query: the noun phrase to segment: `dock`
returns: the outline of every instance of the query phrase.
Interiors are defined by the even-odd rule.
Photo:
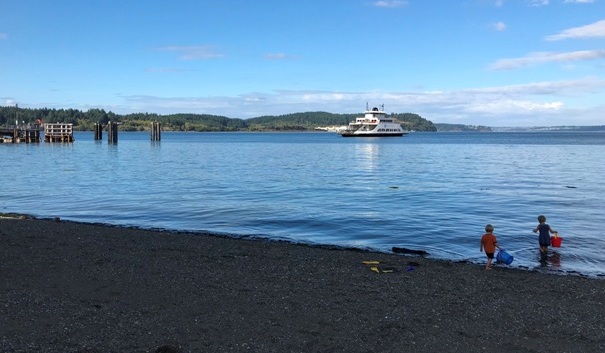
[[[44,123],[44,142],[74,142],[73,131],[73,124],[69,123]]]
[[[0,127],[0,143],[40,143],[40,130],[39,125],[23,125],[25,126],[20,126]]]

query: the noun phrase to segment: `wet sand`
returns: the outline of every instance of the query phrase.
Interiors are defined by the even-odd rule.
[[[483,265],[430,260],[420,257],[232,238],[202,234],[164,232],[48,220],[1,217],[0,222],[0,352],[156,352],[161,346],[166,351],[195,352],[605,352],[605,280],[566,275],[556,275],[498,267],[486,272]],[[380,261],[378,269],[394,271],[377,273],[362,261]]]

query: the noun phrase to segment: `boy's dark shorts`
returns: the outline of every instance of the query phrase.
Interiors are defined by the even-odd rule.
[[[493,259],[494,257],[494,253],[486,253],[486,255],[489,259]]]

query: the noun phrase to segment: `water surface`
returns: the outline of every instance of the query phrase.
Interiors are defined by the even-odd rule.
[[[73,144],[0,144],[4,164],[0,212],[26,213],[39,217],[58,217],[68,220],[174,230],[219,232],[241,236],[257,236],[301,242],[365,248],[389,252],[393,246],[427,250],[433,258],[484,262],[484,254],[479,251],[479,241],[486,223],[494,224],[499,243],[516,258],[512,266],[551,271],[574,272],[590,276],[604,275],[605,256],[601,250],[605,244],[600,234],[605,225],[603,214],[605,189],[605,132],[485,133],[413,133],[403,138],[344,138],[332,133],[164,133],[161,142],[152,142],[148,133],[120,132],[118,145],[94,140],[92,132],[79,132]],[[563,235],[563,247],[552,250],[548,266],[539,265],[537,236],[530,230],[536,226],[539,213],[546,215],[549,223]]]

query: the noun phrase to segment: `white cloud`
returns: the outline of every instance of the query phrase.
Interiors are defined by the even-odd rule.
[[[507,26],[506,25],[504,22],[500,21],[492,24],[491,27],[497,31],[505,31]]]
[[[549,5],[549,0],[529,0],[529,2],[530,6],[534,6],[538,7],[539,6],[544,6]]]
[[[190,72],[195,70],[176,68],[171,68],[165,67],[167,68],[154,67],[156,68],[149,68],[144,71],[156,73],[165,73],[184,72]]]
[[[518,114],[525,114],[539,112],[547,112],[560,110],[563,106],[563,102],[538,102],[519,100],[512,100],[503,100],[492,102],[487,102],[483,101],[479,102],[475,102],[468,104],[465,111],[470,113],[493,114],[513,113]]]
[[[594,3],[594,0],[565,0],[564,3]]]
[[[605,80],[591,77],[574,80],[537,82],[525,84],[502,86],[486,88],[463,90],[464,94],[477,95],[497,95],[510,96],[545,95],[562,96],[579,95],[597,92],[605,89]]]
[[[550,125],[573,125],[577,116],[583,116],[582,125],[602,125],[603,106],[586,104],[586,99],[600,96],[605,90],[605,79],[589,77],[583,79],[547,82],[537,82],[525,84],[446,91],[440,90],[393,92],[371,91],[354,92],[334,91],[300,91],[282,90],[265,93],[248,93],[237,96],[173,97],[143,96],[121,96],[129,112],[153,112],[161,114],[182,113],[201,113],[227,116],[233,118],[248,118],[266,115],[279,115],[298,112],[313,111],[324,111],[336,113],[360,113],[365,107],[365,103],[376,104],[384,104],[387,112],[414,112],[434,122],[454,122],[495,126],[515,126],[543,124]],[[576,98],[583,102],[574,106]]]
[[[12,99],[6,99],[4,105],[5,106],[15,106],[16,104],[16,102]]]
[[[270,53],[265,55],[265,58],[269,60],[281,60],[296,59],[297,57],[295,56],[283,53]]]
[[[551,62],[568,62],[584,60],[591,60],[605,58],[605,50],[587,50],[585,51],[579,51],[562,53],[550,52],[537,52],[531,53],[524,57],[520,58],[510,58],[497,60],[497,61],[489,66],[489,70],[511,70],[529,66],[535,64],[539,64]]]
[[[373,6],[379,7],[390,8],[396,8],[403,7],[407,5],[408,5],[408,1],[398,0],[381,0],[373,2]]]
[[[131,95],[118,94],[111,103],[90,105],[84,104],[76,105],[70,104],[70,108],[85,110],[92,108],[100,108],[120,114],[147,112],[162,114],[189,113],[218,115],[244,119],[266,115],[280,115],[299,112],[324,111],[335,113],[361,113],[365,108],[366,102],[374,106],[384,103],[386,111],[398,113],[413,112],[436,123],[456,123],[495,126],[603,125],[605,108],[602,97],[605,93],[605,78],[587,77],[574,80],[535,82],[513,85],[444,90],[438,88],[408,91],[342,91],[278,90],[266,92],[249,92],[240,94],[217,96],[205,95],[195,96]],[[24,102],[23,106],[34,107],[64,108],[65,104],[46,102]],[[7,96],[0,98],[7,105],[15,105],[13,98]]]
[[[203,60],[208,59],[221,58],[225,55],[215,52],[211,46],[167,46],[165,47],[159,47],[154,50],[159,51],[174,52],[179,54],[179,59],[188,61],[193,60]]]
[[[548,41],[555,41],[567,39],[572,38],[584,38],[601,37],[605,37],[605,20],[601,20],[592,24],[584,26],[567,29],[563,31],[558,34],[547,36],[545,39]]]

